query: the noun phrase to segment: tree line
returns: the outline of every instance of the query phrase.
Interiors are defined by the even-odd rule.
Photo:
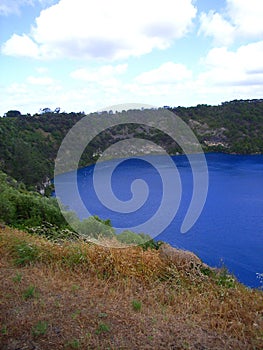
[[[0,119],[0,169],[18,181],[25,184],[27,189],[42,191],[49,195],[52,187],[48,186],[53,176],[55,158],[61,143],[66,134],[79,120],[85,116],[84,112],[74,113],[61,113],[59,108],[53,111],[47,108],[34,115],[27,114],[23,115],[18,111],[12,110],[7,112],[4,117]],[[175,107],[165,106],[165,108],[176,114],[190,126],[196,135],[205,152],[219,152],[245,154],[263,153],[263,99],[257,100],[237,100],[223,103],[217,106],[213,106],[202,104],[195,107]],[[171,154],[176,154],[181,152],[180,148],[169,136],[157,129],[135,124],[127,124],[114,127],[98,135],[86,148],[79,163],[81,167],[95,162],[99,154],[110,145],[126,137],[139,137],[153,141],[163,147]],[[100,113],[91,113],[92,116],[100,117]],[[142,119],[145,111],[141,109]],[[127,115],[128,111],[119,113]]]

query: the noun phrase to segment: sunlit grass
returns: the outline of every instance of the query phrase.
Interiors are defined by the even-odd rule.
[[[1,304],[0,325],[1,323],[0,347],[9,348],[15,340],[16,347],[31,346],[32,342],[42,349],[61,348],[94,348],[127,349],[186,348],[186,343],[189,349],[201,348],[234,349],[261,349],[263,338],[263,292],[259,290],[252,290],[240,284],[224,269],[217,271],[205,266],[186,270],[178,268],[175,263],[162,260],[158,250],[152,249],[144,250],[137,246],[126,248],[108,248],[81,241],[56,243],[13,229],[6,228],[0,231],[0,244]]]

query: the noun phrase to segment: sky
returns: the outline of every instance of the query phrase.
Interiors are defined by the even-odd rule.
[[[198,104],[210,104],[215,105],[235,99],[246,99],[263,98],[263,0],[255,0],[93,0],[0,0],[0,117],[9,110],[17,109],[22,113],[36,114],[42,107],[54,109],[58,107],[67,112],[93,112],[115,104],[128,103],[149,104],[155,106],[194,106]]]

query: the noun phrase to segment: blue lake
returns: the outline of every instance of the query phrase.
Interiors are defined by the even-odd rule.
[[[176,156],[172,158],[179,172],[182,185],[182,194],[179,208],[173,220],[155,239],[169,242],[171,245],[193,251],[206,263],[212,266],[220,266],[224,265],[243,283],[251,287],[258,287],[262,285],[256,274],[263,273],[263,155],[243,156],[211,153],[206,155],[209,179],[208,195],[202,213],[192,228],[185,234],[180,233],[180,228],[189,206],[193,190],[193,180],[191,168],[186,156]],[[93,184],[93,175],[94,165],[78,170],[78,188],[84,203],[90,213],[105,219],[110,218],[114,227],[131,227],[139,225],[149,219],[158,210],[162,197],[162,180],[157,170],[147,160],[153,159],[162,166],[162,156],[150,156],[143,159],[132,159],[124,160],[114,170],[111,177],[111,184],[114,195],[121,201],[128,201],[131,197],[131,183],[137,179],[142,179],[148,184],[149,194],[147,199],[140,209],[130,213],[122,213],[111,210],[104,206],[97,197]],[[65,190],[61,201],[82,218],[86,216],[82,209],[72,199],[69,191]],[[59,186],[70,188],[72,181],[72,173],[59,175]],[[97,179],[103,184],[107,181],[107,171],[103,172],[103,166]],[[170,190],[171,201],[170,210],[177,194]],[[113,165],[114,161],[104,162],[105,170]],[[168,166],[165,171],[168,178],[171,170]],[[171,182],[173,182],[173,176],[171,172]],[[144,233],[151,234],[150,230]]]

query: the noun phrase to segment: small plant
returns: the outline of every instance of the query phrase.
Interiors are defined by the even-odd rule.
[[[122,243],[127,244],[135,244],[139,245],[143,244],[148,240],[152,238],[149,235],[147,238],[136,233],[128,230],[124,230],[124,231],[117,235],[117,239]]]
[[[13,278],[13,282],[20,283],[22,279],[22,274],[20,273],[16,273],[16,274]]]
[[[3,335],[7,335],[8,333],[7,326],[4,325],[1,329],[1,334]]]
[[[80,341],[78,339],[75,339],[68,341],[65,345],[66,348],[77,349],[80,347]]]
[[[23,266],[31,263],[36,261],[38,259],[39,255],[39,251],[38,247],[37,247],[32,244],[25,242],[21,242],[23,243],[18,244],[14,247],[17,258],[15,260],[15,264],[19,266]]]
[[[132,302],[132,306],[135,311],[140,311],[142,307],[142,303],[138,300],[133,300]]]
[[[78,285],[72,285],[71,289],[73,293],[74,292],[75,292],[79,290],[80,288],[80,286]]]
[[[71,315],[72,319],[75,319],[80,315],[81,311],[79,310],[77,310]]]
[[[69,254],[64,257],[63,256],[63,261],[65,265],[71,268],[73,268],[85,262],[87,262],[87,259],[85,255],[81,250],[77,249],[72,249]]]
[[[36,296],[35,286],[31,285],[23,292],[23,298],[26,300],[30,298],[32,298]]]
[[[103,333],[108,332],[110,331],[110,327],[106,324],[104,323],[100,323],[96,331],[96,334],[100,334]]]
[[[227,288],[235,288],[236,285],[235,280],[233,276],[229,274],[226,268],[222,268],[219,275],[218,274],[217,284],[221,286],[223,286]]]
[[[32,335],[35,337],[37,337],[41,335],[45,335],[47,331],[48,327],[48,325],[47,321],[39,321],[36,325],[32,327]]]
[[[162,241],[155,241],[152,239],[147,238],[149,239],[144,241],[146,242],[142,244],[140,244],[140,245],[144,251],[148,249],[158,250],[163,243]],[[149,237],[148,235],[140,234],[139,234],[140,236],[145,235],[143,236],[147,236]]]

